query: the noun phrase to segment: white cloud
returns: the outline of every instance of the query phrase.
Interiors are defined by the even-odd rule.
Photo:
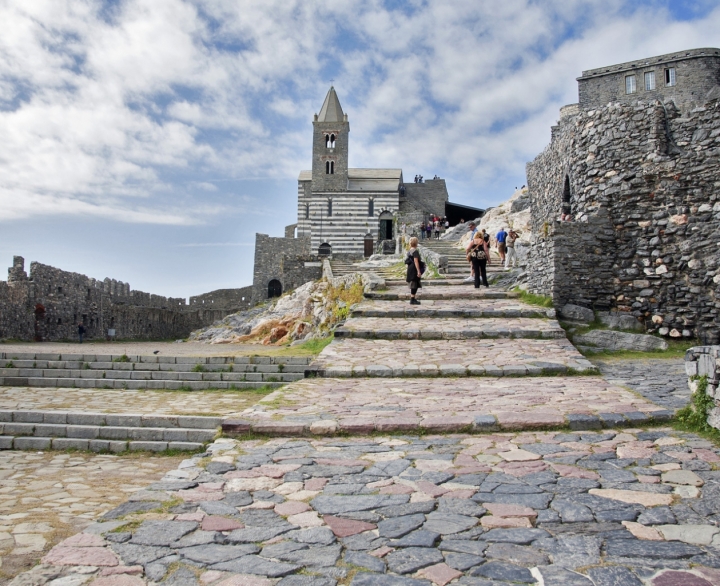
[[[674,22],[662,3],[638,10],[629,0],[573,0],[493,2],[431,0],[406,4],[407,10],[388,10],[380,0],[320,3],[289,0],[129,0],[106,6],[99,0],[35,0],[27,3],[0,3],[0,137],[0,221],[44,215],[83,215],[141,223],[192,225],[227,212],[231,204],[205,201],[205,196],[222,197],[222,180],[295,178],[310,162],[310,119],[319,108],[331,75],[351,121],[351,165],[404,167],[409,177],[419,168],[442,173],[470,189],[523,173],[524,164],[545,146],[559,106],[577,99],[575,79],[583,69],[691,47],[718,45],[719,7],[699,21]],[[261,201],[240,203],[244,210],[263,207]]]

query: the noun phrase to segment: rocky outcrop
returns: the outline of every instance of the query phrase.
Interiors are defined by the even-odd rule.
[[[343,321],[349,312],[349,307],[362,299],[363,291],[377,286],[377,280],[370,275],[354,273],[340,277],[307,283],[275,301],[268,304],[230,315],[206,328],[193,332],[189,340],[214,344],[255,343],[278,345],[328,336],[337,324]]]
[[[668,349],[668,345],[666,341],[660,338],[649,335],[625,333],[616,331],[600,330],[595,330],[584,334],[580,334],[573,336],[573,342],[577,345],[589,346],[600,349],[609,350],[624,350],[648,352]]]

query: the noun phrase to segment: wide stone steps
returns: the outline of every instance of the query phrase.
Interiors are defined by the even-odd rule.
[[[556,320],[549,320],[522,318],[509,319],[505,318],[488,318],[480,320],[461,318],[437,318],[426,321],[410,318],[393,318],[366,317],[348,319],[343,326],[335,330],[335,338],[352,338],[375,339],[465,340],[489,338],[536,338],[549,339],[565,337],[565,332]]]
[[[126,414],[50,411],[0,410],[0,450],[17,449],[40,450],[55,449],[62,450],[73,449],[100,452],[149,451],[157,452],[169,450],[200,451],[206,443],[213,441],[224,419],[220,417]]]
[[[493,300],[478,299],[474,300],[426,300],[424,304],[418,305],[399,304],[393,301],[373,300],[358,304],[352,312],[351,317],[398,318],[555,318],[555,310],[546,308],[528,305],[513,299],[503,300]]]
[[[89,388],[165,389],[174,390],[186,388],[190,390],[219,389],[247,389],[265,386],[276,386],[303,378],[305,368],[311,359],[307,357],[264,357],[260,356],[176,357],[157,356],[25,354],[8,352],[0,355],[0,386],[68,387]]]
[[[482,287],[476,290],[472,284],[465,283],[461,286],[443,287],[426,287],[423,283],[423,288],[417,297],[423,302],[427,300],[456,299],[505,299],[518,297],[517,293],[499,290],[494,290]],[[404,286],[390,287],[386,290],[382,291],[374,291],[365,293],[365,297],[369,299],[386,300],[409,300],[410,296],[409,290],[405,282]]]
[[[353,377],[428,377],[507,376],[582,374],[597,374],[597,368],[578,352],[576,348],[566,339],[541,340],[525,339],[520,345],[516,340],[499,339],[485,342],[480,350],[475,344],[458,344],[452,341],[338,339],[324,349],[308,368],[306,376],[346,378]]]

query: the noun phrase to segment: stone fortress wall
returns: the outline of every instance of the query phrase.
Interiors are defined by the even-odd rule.
[[[97,280],[78,273],[69,272],[36,262],[31,263],[29,276],[25,270],[23,257],[14,256],[7,282],[0,281],[0,339],[56,341],[77,338],[77,324],[82,321],[86,325],[86,339],[104,339],[111,328],[118,339],[169,339],[186,337],[192,330],[208,325],[230,313],[231,309],[220,308],[222,303],[211,304],[212,308],[188,305],[183,298],[169,298],[131,289],[129,284],[110,279]]]
[[[694,105],[677,97],[664,103],[659,100],[611,103],[599,108],[564,108],[549,145],[526,169],[532,201],[532,225],[534,237],[529,254],[529,290],[552,296],[557,306],[570,302],[594,309],[625,313],[636,317],[651,332],[678,337],[697,336],[707,344],[720,341],[720,298],[720,116],[720,88],[709,90],[705,103]],[[558,221],[563,212],[569,212],[573,221]],[[702,102],[688,89],[694,103]]]

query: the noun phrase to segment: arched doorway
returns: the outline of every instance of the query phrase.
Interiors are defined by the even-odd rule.
[[[378,237],[379,241],[388,240],[393,240],[393,215],[389,212],[385,211],[380,214],[379,219],[379,235]]]
[[[364,254],[365,258],[372,257],[374,244],[373,237],[371,233],[367,233],[364,238]]]
[[[321,256],[327,256],[331,254],[332,252],[332,248],[330,244],[328,243],[323,243],[319,246],[318,251],[318,255]]]
[[[282,285],[280,281],[276,279],[272,279],[268,284],[268,298],[273,298],[282,296]]]

